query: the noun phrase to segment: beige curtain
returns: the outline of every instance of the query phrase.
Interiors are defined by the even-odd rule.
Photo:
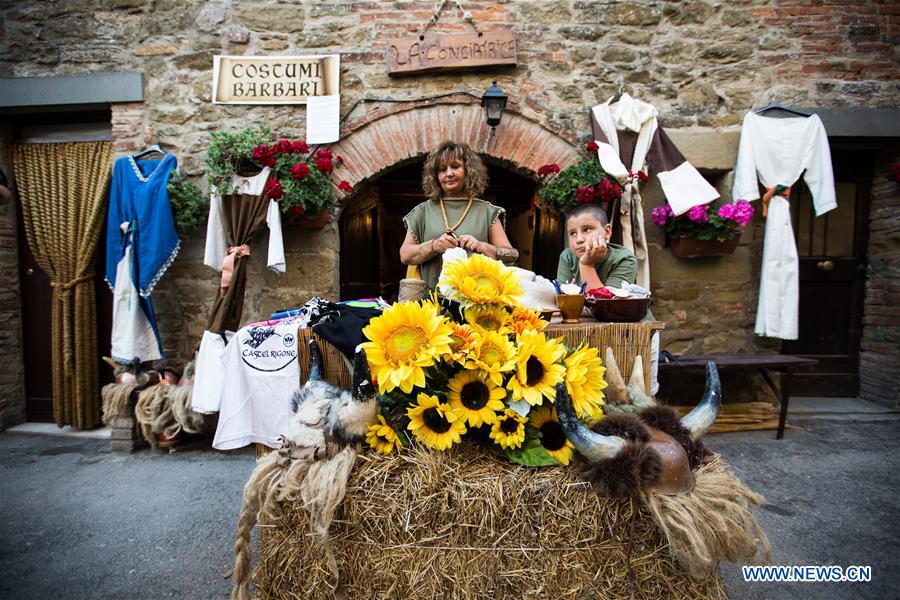
[[[71,425],[85,430],[100,424],[100,396],[98,384],[98,356],[96,334],[96,300],[94,288],[96,249],[107,207],[107,192],[111,171],[112,146],[108,141],[17,145],[14,149],[14,168],[28,244],[39,265],[48,275],[52,286],[51,343],[54,418],[58,426]]]

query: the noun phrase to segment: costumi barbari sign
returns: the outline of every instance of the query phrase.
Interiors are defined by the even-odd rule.
[[[277,56],[267,57],[245,56],[214,56],[213,103],[244,104],[304,104],[309,97],[335,95],[339,93],[339,55],[316,55],[312,56]]]
[[[388,41],[386,47],[386,59],[390,75],[428,71],[453,70],[492,65],[517,65],[515,36],[512,31],[495,31],[490,32],[467,34],[448,34],[417,36],[409,36]]]

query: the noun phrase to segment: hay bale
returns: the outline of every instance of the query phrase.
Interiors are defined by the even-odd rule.
[[[360,455],[330,532],[342,584],[348,598],[629,598],[628,562],[629,532],[633,507],[637,507],[630,561],[635,577],[635,598],[725,598],[716,572],[699,581],[690,578],[668,553],[662,533],[640,503],[599,497],[567,467],[531,469],[498,459],[478,445],[464,444],[444,453],[412,449],[388,458],[369,453]],[[311,535],[306,513],[299,503],[281,505],[283,512],[277,523],[261,524],[260,561],[254,579],[259,599],[332,598],[333,578],[326,562],[326,551]]]

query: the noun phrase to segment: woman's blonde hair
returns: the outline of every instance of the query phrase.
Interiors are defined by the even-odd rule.
[[[466,144],[449,141],[444,141],[430,152],[423,167],[422,178],[423,191],[427,197],[433,200],[438,200],[444,194],[437,176],[444,165],[453,160],[459,160],[463,163],[465,170],[463,185],[464,194],[469,197],[474,197],[482,195],[488,183],[488,175],[487,170],[479,155]]]

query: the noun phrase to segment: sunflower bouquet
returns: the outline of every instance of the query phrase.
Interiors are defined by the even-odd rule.
[[[554,404],[556,384],[565,383],[579,419],[596,421],[602,414],[605,369],[595,347],[567,348],[560,339],[549,338],[543,331],[547,324],[537,312],[520,304],[522,290],[514,273],[495,260],[476,254],[446,265],[439,287],[445,300],[433,296],[418,302],[397,303],[372,320],[362,333],[369,341],[364,344],[373,378],[378,388],[381,414],[378,423],[370,427],[366,441],[377,451],[386,455],[414,442],[439,450],[447,450],[467,438],[487,444],[494,452],[529,467],[569,463],[574,449],[562,431]]]

